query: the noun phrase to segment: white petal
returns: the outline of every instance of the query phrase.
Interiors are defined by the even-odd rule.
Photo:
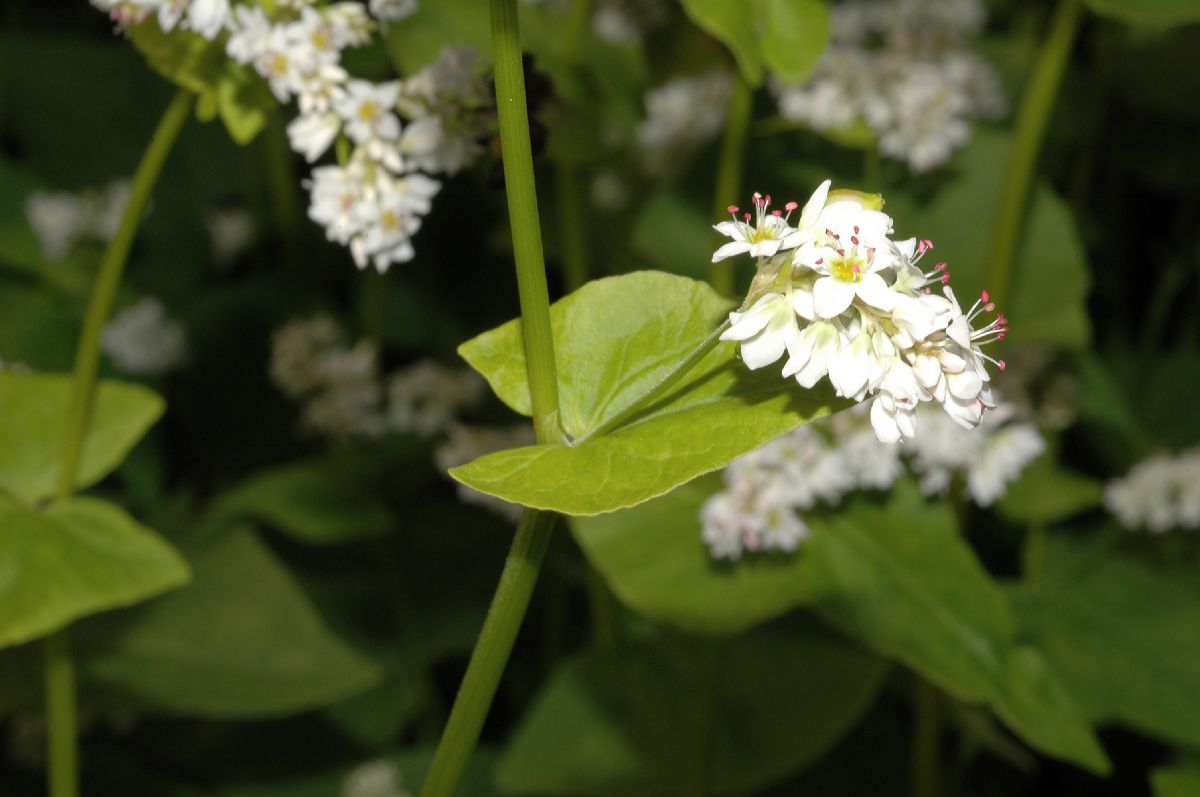
[[[871,306],[884,311],[892,311],[900,297],[896,292],[890,289],[879,275],[874,273],[868,273],[856,285],[856,292],[859,298]]]
[[[947,379],[950,394],[961,400],[977,400],[984,383],[975,371],[969,369],[955,374],[948,374]]]
[[[870,415],[871,424],[879,441],[888,444],[895,444],[900,440],[901,432],[893,416],[889,414],[880,399],[881,393],[872,404]]]
[[[852,283],[843,282],[832,277],[822,277],[814,283],[813,294],[814,308],[818,316],[825,318],[832,318],[838,316],[849,307],[855,296],[855,289]]]
[[[750,251],[751,245],[743,241],[735,241],[725,244],[718,248],[712,258],[712,262],[715,263],[727,258],[741,254]]]
[[[804,230],[815,225],[826,203],[831,185],[831,180],[825,180],[816,190],[806,203],[802,211],[798,225],[799,229]]]
[[[768,327],[754,337],[744,342],[741,347],[741,353],[744,363],[753,371],[776,362],[784,354],[787,336],[782,329],[775,329]]]

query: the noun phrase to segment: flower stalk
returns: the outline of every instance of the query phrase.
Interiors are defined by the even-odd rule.
[[[133,178],[130,195],[116,231],[104,254],[90,298],[75,360],[72,392],[55,500],[64,501],[72,496],[95,395],[102,331],[110,315],[136,232],[162,168],[191,110],[194,96],[190,91],[181,89],[168,106],[153,135]],[[74,667],[71,657],[68,630],[64,628],[47,638],[44,644],[49,790],[50,797],[76,797],[79,789]]]
[[[984,281],[998,305],[1006,303],[1016,256],[1022,238],[1021,234],[1036,165],[1050,117],[1083,16],[1082,0],[1060,0],[1050,24],[1050,30],[1038,56],[1031,79],[1020,105],[991,240]]]
[[[539,443],[561,440],[558,418],[557,379],[549,312],[549,303],[533,167],[516,0],[491,0],[493,56],[501,145],[520,301],[523,334],[535,430]],[[454,794],[476,743],[526,612],[553,531],[555,515],[527,508],[518,526],[500,581],[421,793],[422,797],[449,797]]]
[[[740,71],[735,74],[733,92],[730,100],[726,128],[721,144],[714,193],[714,218],[723,216],[730,197],[741,196],[744,173],[745,149],[753,111],[753,90]],[[734,265],[728,262],[718,262],[711,265],[709,283],[722,295],[734,294]]]

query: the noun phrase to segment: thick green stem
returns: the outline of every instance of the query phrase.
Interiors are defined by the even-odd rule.
[[[48,739],[48,794],[52,797],[75,797],[78,793],[78,766],[76,705],[74,665],[71,657],[69,634],[63,629],[46,638],[43,643],[45,664],[44,669]]]
[[[914,725],[912,747],[910,797],[937,797],[940,764],[941,710],[941,699],[936,687],[920,679],[916,685],[914,705]]]
[[[734,89],[730,100],[726,128],[721,144],[713,203],[713,218],[718,219],[725,217],[727,207],[740,201],[743,182],[746,140],[748,135],[753,109],[753,90],[739,72],[734,78]],[[728,259],[711,265],[709,282],[720,294],[731,295],[734,291],[734,260]]]
[[[476,744],[526,611],[550,540],[555,515],[527,508],[519,525],[486,620],[471,657],[447,724],[421,792],[422,797],[450,797],[454,795],[466,764]]]
[[[72,391],[55,500],[64,501],[72,495],[95,394],[102,331],[110,315],[135,234],[163,165],[192,107],[193,95],[182,89],[170,103],[155,132],[134,176],[130,194],[116,233],[105,251],[89,302],[75,360]],[[68,628],[63,628],[45,640],[44,648],[47,731],[48,739],[48,780],[50,797],[77,797],[79,790],[75,682]]]
[[[1009,292],[1013,268],[1022,237],[1021,233],[1035,168],[1049,119],[1082,18],[1082,0],[1060,0],[1051,23],[1050,31],[1038,56],[1031,79],[1020,105],[988,254],[984,283],[997,305],[1003,306]]]
[[[72,394],[66,428],[65,444],[60,467],[57,494],[59,501],[73,494],[77,469],[94,396],[100,352],[100,340],[103,328],[109,318],[131,246],[157,178],[181,128],[188,117],[193,101],[192,93],[182,89],[170,103],[153,136],[133,179],[130,195],[115,235],[106,249],[90,299],[75,359]]]
[[[516,0],[491,0],[493,58],[502,152],[520,300],[523,333],[535,431],[540,442],[560,441],[556,370],[535,185],[519,35]],[[555,515],[526,508],[518,527],[501,578],[421,793],[423,797],[449,797],[454,794],[488,712],[527,609],[552,533]]]
[[[557,379],[549,312],[549,304],[530,138],[516,0],[491,0],[491,11],[494,71],[504,173],[519,291],[523,334],[534,423],[539,442],[559,440]]]

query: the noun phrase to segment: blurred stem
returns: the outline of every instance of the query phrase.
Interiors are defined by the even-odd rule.
[[[1083,13],[1082,0],[1060,0],[1050,25],[1050,30],[1037,58],[1030,81],[1020,105],[991,239],[984,283],[997,305],[1003,306],[1007,298],[1015,259],[1022,237],[1022,227],[1036,165],[1051,113],[1080,25]]]
[[[560,219],[560,227],[565,289],[571,293],[580,288],[588,279],[589,269],[587,259],[586,212],[578,169],[574,164],[560,163],[556,169],[556,177]]]
[[[863,176],[864,184],[861,189],[868,192],[882,192],[882,164],[881,155],[877,143],[873,142],[864,148]]]
[[[592,621],[594,643],[599,648],[611,647],[618,640],[618,605],[606,581],[585,556],[584,561],[586,567],[585,574],[588,600]]]
[[[78,766],[76,700],[76,684],[68,631],[64,629],[49,636],[44,642],[46,713],[48,733],[49,797],[75,797],[78,793]]]
[[[520,299],[523,334],[535,430],[540,443],[560,440],[556,370],[530,139],[516,0],[490,0],[495,82],[503,162]],[[527,508],[522,515],[493,600],[421,793],[422,797],[449,797],[455,793],[466,764],[476,744],[525,614],[554,529],[555,515]]]
[[[58,477],[56,500],[64,501],[72,495],[95,394],[102,331],[111,313],[127,259],[139,224],[166,159],[190,112],[194,98],[191,92],[181,89],[168,106],[154,133],[133,178],[130,194],[117,229],[104,254],[88,305],[75,360],[71,398],[65,428],[65,441]],[[78,767],[74,669],[71,658],[68,629],[64,628],[44,641],[46,708],[48,727],[49,791],[50,797],[75,797],[78,793]]]
[[[912,749],[910,793],[912,797],[937,797],[940,762],[941,700],[937,688],[920,678],[916,685],[914,697],[914,723]]]
[[[727,207],[740,201],[744,175],[745,148],[753,110],[753,90],[739,71],[735,71],[733,92],[730,101],[726,128],[721,144],[713,201],[713,218],[720,219],[726,216]],[[731,295],[734,291],[734,260],[728,259],[711,265],[709,282],[720,294]]]
[[[276,108],[268,116],[268,124],[260,138],[265,164],[265,175],[268,183],[270,204],[274,223],[281,238],[284,258],[289,267],[295,267],[303,260],[300,237],[300,202],[298,194],[298,182],[293,168],[292,157],[281,112]]]
[[[1044,560],[1047,541],[1047,529],[1044,523],[1033,523],[1028,528],[1023,553],[1023,573],[1026,581],[1033,582],[1040,576],[1042,565]]]
[[[421,797],[451,797],[456,791],[464,769],[477,741],[526,611],[553,529],[556,515],[526,508],[519,525],[494,597],[443,734],[421,793]],[[505,4],[514,0],[494,0]]]

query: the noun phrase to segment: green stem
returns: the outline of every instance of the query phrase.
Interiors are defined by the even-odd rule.
[[[1051,23],[1050,31],[1038,56],[1031,79],[1020,105],[989,249],[984,283],[996,303],[1002,307],[1007,298],[1016,256],[1021,239],[1021,231],[1037,161],[1050,116],[1082,18],[1082,0],[1060,0]]]
[[[729,327],[731,322],[727,319],[697,346],[678,364],[659,381],[634,399],[621,410],[590,432],[580,437],[574,444],[578,444],[593,438],[605,435],[621,426],[662,396],[713,350],[720,341],[720,337]]]
[[[69,634],[65,628],[46,638],[43,643],[45,666],[46,712],[48,733],[49,797],[75,797],[78,793],[78,766],[76,706],[74,666],[71,656]]]
[[[753,111],[753,89],[738,72],[734,78],[733,94],[730,99],[726,129],[721,144],[713,201],[713,217],[719,219],[725,217],[728,205],[739,203],[743,184],[745,148]],[[734,291],[734,260],[728,259],[711,265],[709,282],[720,294],[731,295]]]
[[[484,625],[471,657],[447,724],[421,792],[421,797],[450,797],[455,793],[465,766],[475,746],[526,611],[551,535],[555,515],[528,508],[522,517]]]
[[[557,379],[549,312],[549,303],[533,166],[516,0],[491,0],[494,70],[504,173],[519,291],[523,334],[534,423],[539,442],[559,440]]]
[[[572,164],[558,164],[556,171],[557,192],[559,204],[560,226],[564,281],[567,291],[572,292],[582,287],[588,278],[586,219],[583,193],[580,186],[578,169]]]
[[[911,797],[935,797],[938,793],[938,779],[940,763],[940,696],[936,687],[920,679],[916,685],[914,707],[914,731],[912,747]]]
[[[192,107],[193,95],[182,89],[168,106],[135,173],[129,198],[115,235],[105,251],[89,302],[75,360],[72,391],[55,500],[64,501],[72,495],[95,393],[102,330],[110,315],[135,234],[163,165]],[[75,797],[78,793],[78,766],[74,668],[71,658],[68,629],[64,628],[47,638],[44,643],[46,710],[48,727],[49,793],[52,797]]]
[[[109,318],[131,246],[152,191],[168,154],[191,109],[193,96],[188,90],[180,90],[167,108],[135,173],[128,202],[115,235],[105,251],[90,299],[74,365],[73,386],[56,497],[63,501],[73,493],[77,469],[93,400],[100,353],[100,340],[103,328]]]
[[[490,0],[494,71],[503,161],[521,308],[523,333],[535,431],[540,443],[562,439],[558,419],[557,380],[526,103],[516,0]],[[421,793],[422,797],[451,797],[478,738],[526,612],[553,531],[555,515],[527,508],[518,526],[500,581]]]
[[[302,262],[303,254],[301,243],[301,207],[298,192],[298,183],[293,166],[293,154],[290,148],[281,112],[277,109],[269,114],[267,127],[259,139],[263,148],[264,170],[268,185],[271,210],[287,265],[294,269]]]

